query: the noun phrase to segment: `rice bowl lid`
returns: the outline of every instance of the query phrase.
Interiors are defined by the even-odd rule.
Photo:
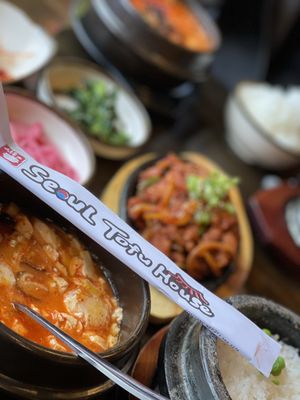
[[[53,38],[48,35],[41,27],[33,23],[24,12],[14,5],[4,0],[0,0],[0,55],[2,52],[2,57],[0,57],[0,71],[3,70],[8,76],[5,83],[21,80],[41,68],[54,54],[56,50],[56,43]]]

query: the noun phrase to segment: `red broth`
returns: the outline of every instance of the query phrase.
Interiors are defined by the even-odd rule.
[[[67,347],[33,320],[15,309],[12,303],[17,302],[25,304],[36,311],[80,342],[95,352],[105,351],[117,343],[122,315],[122,310],[119,306],[111,287],[100,269],[87,251],[75,236],[62,230],[52,223],[24,214],[13,204],[0,207],[0,321],[19,334],[43,346],[60,351],[69,351]]]
[[[174,43],[195,52],[208,51],[212,51],[214,47],[214,43],[212,39],[189,7],[181,1],[177,0],[130,0],[132,4],[135,8],[150,25],[169,40]]]

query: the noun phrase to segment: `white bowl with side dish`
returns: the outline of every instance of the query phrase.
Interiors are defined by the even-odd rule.
[[[56,51],[56,45],[55,40],[44,31],[41,27],[37,25],[20,9],[10,2],[1,0],[0,3],[0,82],[6,83],[10,83],[21,80],[31,75],[42,67],[52,58]]]
[[[227,141],[230,147],[237,156],[247,163],[269,169],[276,170],[281,170],[294,167],[300,163],[300,148],[288,144],[281,140],[273,133],[267,131],[255,117],[243,100],[242,91],[254,85],[258,85],[258,83],[245,81],[239,83],[234,90],[229,96],[226,103],[224,112]],[[273,112],[274,118],[276,117],[276,112]],[[260,107],[259,102],[256,107]]]
[[[75,89],[82,88],[88,81],[102,81],[108,90],[116,90],[115,110],[117,118],[122,130],[128,135],[128,144],[114,145],[103,140],[98,136],[90,134],[88,128],[83,127],[83,129],[97,155],[109,159],[126,159],[139,151],[149,138],[151,130],[151,123],[147,112],[142,104],[133,93],[129,89],[114,81],[108,74],[92,63],[80,59],[66,58],[61,58],[53,62],[49,67],[45,69],[40,78],[37,91],[39,98],[49,105],[66,112],[68,108],[72,109],[72,100],[66,92]]]
[[[77,174],[79,183],[85,185],[90,181],[95,171],[95,157],[90,145],[85,136],[78,127],[72,124],[72,122],[60,113],[52,109],[27,92],[19,89],[7,88],[5,93],[10,121],[29,125],[37,123],[41,124],[45,135],[59,152],[61,156]]]

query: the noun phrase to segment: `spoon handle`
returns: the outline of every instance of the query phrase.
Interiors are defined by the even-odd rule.
[[[0,146],[7,143],[7,139],[8,141],[10,139],[10,135],[9,120],[8,114],[4,92],[2,85],[0,81],[0,133],[1,131],[0,138]]]
[[[95,353],[89,350],[60,329],[48,321],[39,314],[23,304],[14,303],[16,308],[29,316],[52,333],[64,343],[78,355],[118,385],[136,397],[142,400],[167,400],[167,398],[162,396],[143,385],[108,362]]]

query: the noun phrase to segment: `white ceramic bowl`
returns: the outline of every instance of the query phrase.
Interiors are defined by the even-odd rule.
[[[2,79],[0,74],[0,79],[5,83],[11,83],[26,78],[44,66],[53,56],[56,50],[56,43],[41,27],[33,23],[24,12],[9,2],[0,0],[0,72],[2,72]],[[7,75],[6,79],[3,74]]]
[[[63,157],[77,173],[79,177],[79,182],[83,185],[87,184],[90,180],[95,171],[95,157],[90,145],[84,134],[80,130],[77,126],[73,125],[65,116],[49,107],[35,98],[30,94],[22,90],[17,89],[7,88],[5,92],[9,116],[10,120],[13,121],[31,124],[38,122],[42,124],[44,132],[52,143],[58,148]]]
[[[62,109],[61,96],[56,94],[78,87],[82,86],[87,80],[96,79],[104,81],[108,88],[117,88],[116,108],[116,112],[122,126],[129,137],[129,144],[125,146],[116,146],[105,143],[99,139],[92,136],[86,130],[86,133],[96,154],[105,158],[112,159],[125,159],[136,153],[146,142],[150,136],[151,126],[150,119],[147,112],[142,104],[131,91],[117,83],[96,65],[87,61],[74,58],[61,58],[54,61],[44,70],[38,82],[37,95],[42,101],[59,109]]]
[[[282,146],[273,140],[271,136],[260,126],[247,109],[240,96],[240,92],[244,84],[249,85],[249,82],[240,82],[229,96],[225,106],[225,114],[226,138],[230,147],[237,156],[247,163],[269,169],[276,170],[281,170],[293,167],[300,163],[300,151],[287,149]]]

